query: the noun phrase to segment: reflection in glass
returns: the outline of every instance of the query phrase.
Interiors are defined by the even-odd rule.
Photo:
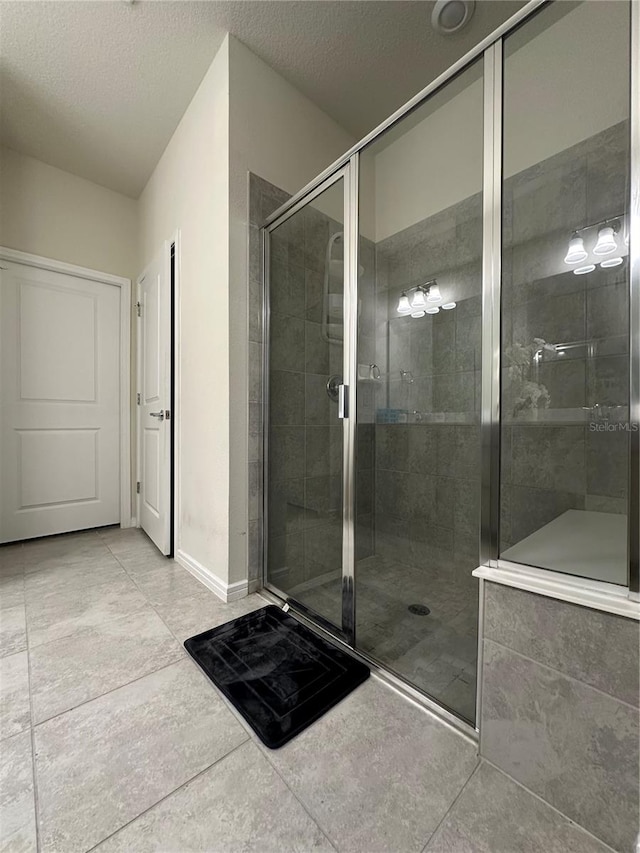
[[[482,76],[479,62],[360,153],[360,255],[365,272],[359,281],[357,432],[358,438],[356,558],[356,645],[466,720],[474,722],[477,643],[477,583],[470,573],[478,566],[480,471],[481,266],[482,244]],[[366,368],[373,363],[378,369],[374,377]]]
[[[629,3],[551,4],[505,40],[502,328],[502,434],[500,552],[503,559],[621,584],[627,584],[627,485],[629,466],[629,279],[627,227],[629,187]],[[533,99],[531,80],[542,97]]]

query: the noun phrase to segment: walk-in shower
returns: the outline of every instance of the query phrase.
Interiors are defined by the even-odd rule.
[[[637,140],[630,133],[631,3],[535,3],[274,214],[265,225],[264,585],[369,659],[460,718],[475,724],[479,581],[471,574],[480,566],[544,569],[638,591],[638,433],[640,328],[637,211],[629,208],[633,188],[638,196]]]

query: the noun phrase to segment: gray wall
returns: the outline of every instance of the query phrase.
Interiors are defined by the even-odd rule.
[[[380,242],[376,247],[378,311],[385,322],[378,322],[378,358],[387,375],[386,394],[378,394],[378,415],[375,429],[376,483],[375,517],[377,553],[420,569],[430,567],[471,572],[478,564],[480,472],[479,465],[480,445],[479,428],[481,349],[481,197],[477,195]],[[402,290],[436,278],[445,301],[455,300],[457,308],[421,318],[397,315],[397,304]],[[401,378],[401,371],[410,372],[410,377]]]
[[[640,825],[638,685],[640,626],[636,621],[485,581],[484,649],[480,733],[480,754],[616,850],[630,852]]]

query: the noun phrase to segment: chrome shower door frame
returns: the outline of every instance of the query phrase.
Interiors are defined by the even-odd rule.
[[[278,215],[272,216],[261,230],[263,259],[263,404],[262,408],[263,460],[263,504],[262,525],[263,587],[337,636],[351,647],[355,645],[355,591],[354,576],[355,552],[355,464],[357,349],[358,194],[357,154],[346,163],[340,166],[305,195],[287,204]],[[270,278],[270,234],[292,216],[299,212],[325,191],[343,180],[344,283],[343,306],[343,381],[346,410],[343,418],[342,507],[342,542],[341,625],[336,625],[269,581],[268,575],[269,451],[269,394]]]

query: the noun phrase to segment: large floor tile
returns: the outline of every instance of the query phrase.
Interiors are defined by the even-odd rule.
[[[0,850],[4,853],[36,853],[36,834],[31,733],[27,731],[4,740],[0,752]]]
[[[30,708],[29,685],[28,658],[26,650],[0,659],[0,737],[3,739],[21,732],[30,726]]]
[[[254,610],[265,606],[269,603],[259,595],[254,594],[233,602],[225,603],[218,598],[213,592],[202,586],[202,590],[196,595],[183,598],[158,606],[157,611],[177,638],[182,642],[195,635],[228,622]]]
[[[146,534],[141,529],[133,528],[121,530],[116,528],[105,531],[100,534],[102,540],[116,557],[120,558],[137,554],[141,555],[145,553],[154,554],[160,553],[156,547]]]
[[[387,853],[408,853],[421,850],[477,765],[476,747],[468,741],[375,679],[371,678],[311,727],[281,749],[268,752],[267,756],[330,839],[342,851]]]
[[[127,569],[138,587],[152,605],[158,605],[172,602],[180,598],[196,594],[207,588],[185,569],[176,563],[169,560],[166,566],[159,567],[153,571],[145,571],[141,573],[132,573]]]
[[[35,730],[40,818],[40,841],[42,851],[85,851],[113,833],[247,739],[247,734],[190,661],[185,659],[37,726]]]
[[[133,551],[132,553],[124,555],[118,555],[117,559],[122,566],[132,577],[136,575],[158,570],[163,570],[170,566],[177,565],[173,559],[162,554],[156,549],[152,551]]]
[[[0,611],[9,608],[19,606],[24,604],[24,575],[21,573],[17,575],[5,576],[0,576]]]
[[[7,608],[0,608],[0,657],[11,654],[25,649],[27,645],[26,626],[26,613],[24,604]]]
[[[25,543],[23,553],[23,560],[26,573],[37,571],[47,568],[53,568],[95,557],[109,555],[109,551],[105,544],[92,532],[84,532],[80,533],[49,537]]]
[[[238,749],[116,834],[97,848],[101,853],[155,853],[159,851],[187,853],[229,853],[233,851],[272,853],[334,851],[333,847],[253,743],[246,743]]]
[[[34,723],[38,723],[183,658],[184,651],[154,611],[149,609],[106,622],[80,634],[37,646],[30,650],[32,696]]]
[[[87,587],[126,577],[124,570],[118,561],[109,553],[90,556],[78,561],[66,562],[58,566],[43,568],[25,575],[25,594],[28,600],[33,601],[44,595]]]
[[[75,634],[115,618],[145,609],[147,604],[145,597],[127,576],[119,577],[104,583],[78,589],[67,588],[38,596],[36,599],[27,598],[27,628],[31,647]]]
[[[5,577],[22,574],[24,570],[23,551],[23,547],[21,543],[16,545],[6,545],[0,546],[0,576]]]
[[[608,849],[573,823],[497,770],[483,762],[426,847],[425,853],[541,853],[605,853]]]

